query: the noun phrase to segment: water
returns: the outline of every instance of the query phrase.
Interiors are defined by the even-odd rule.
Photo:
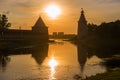
[[[80,45],[76,45],[69,42],[57,41],[56,43],[52,43],[41,45],[24,47],[20,48],[16,48],[13,50],[4,50],[2,49],[0,53],[3,55],[0,55],[0,80],[77,80],[79,74],[79,78],[84,78],[89,77],[95,75],[99,73],[103,73],[107,71],[107,67],[106,66],[101,64],[104,60],[99,56],[101,55],[95,55],[94,52],[88,49],[87,49]],[[93,53],[91,55],[88,51],[88,50]]]

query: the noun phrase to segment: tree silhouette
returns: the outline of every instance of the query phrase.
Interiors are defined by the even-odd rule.
[[[87,25],[89,33],[90,32],[92,32],[99,37],[109,39],[111,38],[112,39],[120,38],[120,20],[117,20],[113,22],[107,22],[109,23],[104,22],[99,25],[91,24],[89,24]],[[89,34],[88,35],[89,37]]]
[[[88,29],[88,31],[92,31],[91,32],[95,31],[98,26],[97,25],[92,23],[93,24],[88,23],[87,25]]]
[[[8,22],[8,20],[7,16],[3,14],[2,16],[0,13],[0,29],[8,29],[11,25],[12,24]]]

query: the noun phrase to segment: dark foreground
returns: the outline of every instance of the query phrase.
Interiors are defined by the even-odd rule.
[[[102,74],[97,74],[96,76],[92,76],[88,78],[84,79],[85,80],[120,80],[120,68],[115,68],[117,69],[114,69]]]

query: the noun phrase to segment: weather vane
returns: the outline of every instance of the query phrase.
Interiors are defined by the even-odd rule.
[[[83,8],[80,9],[82,10],[81,13],[84,13]]]
[[[83,8],[80,9],[83,10]]]

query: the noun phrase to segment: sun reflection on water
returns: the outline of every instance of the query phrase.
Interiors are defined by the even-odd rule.
[[[54,77],[55,71],[56,73],[55,69],[58,64],[57,59],[56,61],[54,57],[53,57],[49,60],[48,64],[50,68],[50,73],[51,71],[50,78],[48,79],[52,80],[53,79],[57,79]]]

